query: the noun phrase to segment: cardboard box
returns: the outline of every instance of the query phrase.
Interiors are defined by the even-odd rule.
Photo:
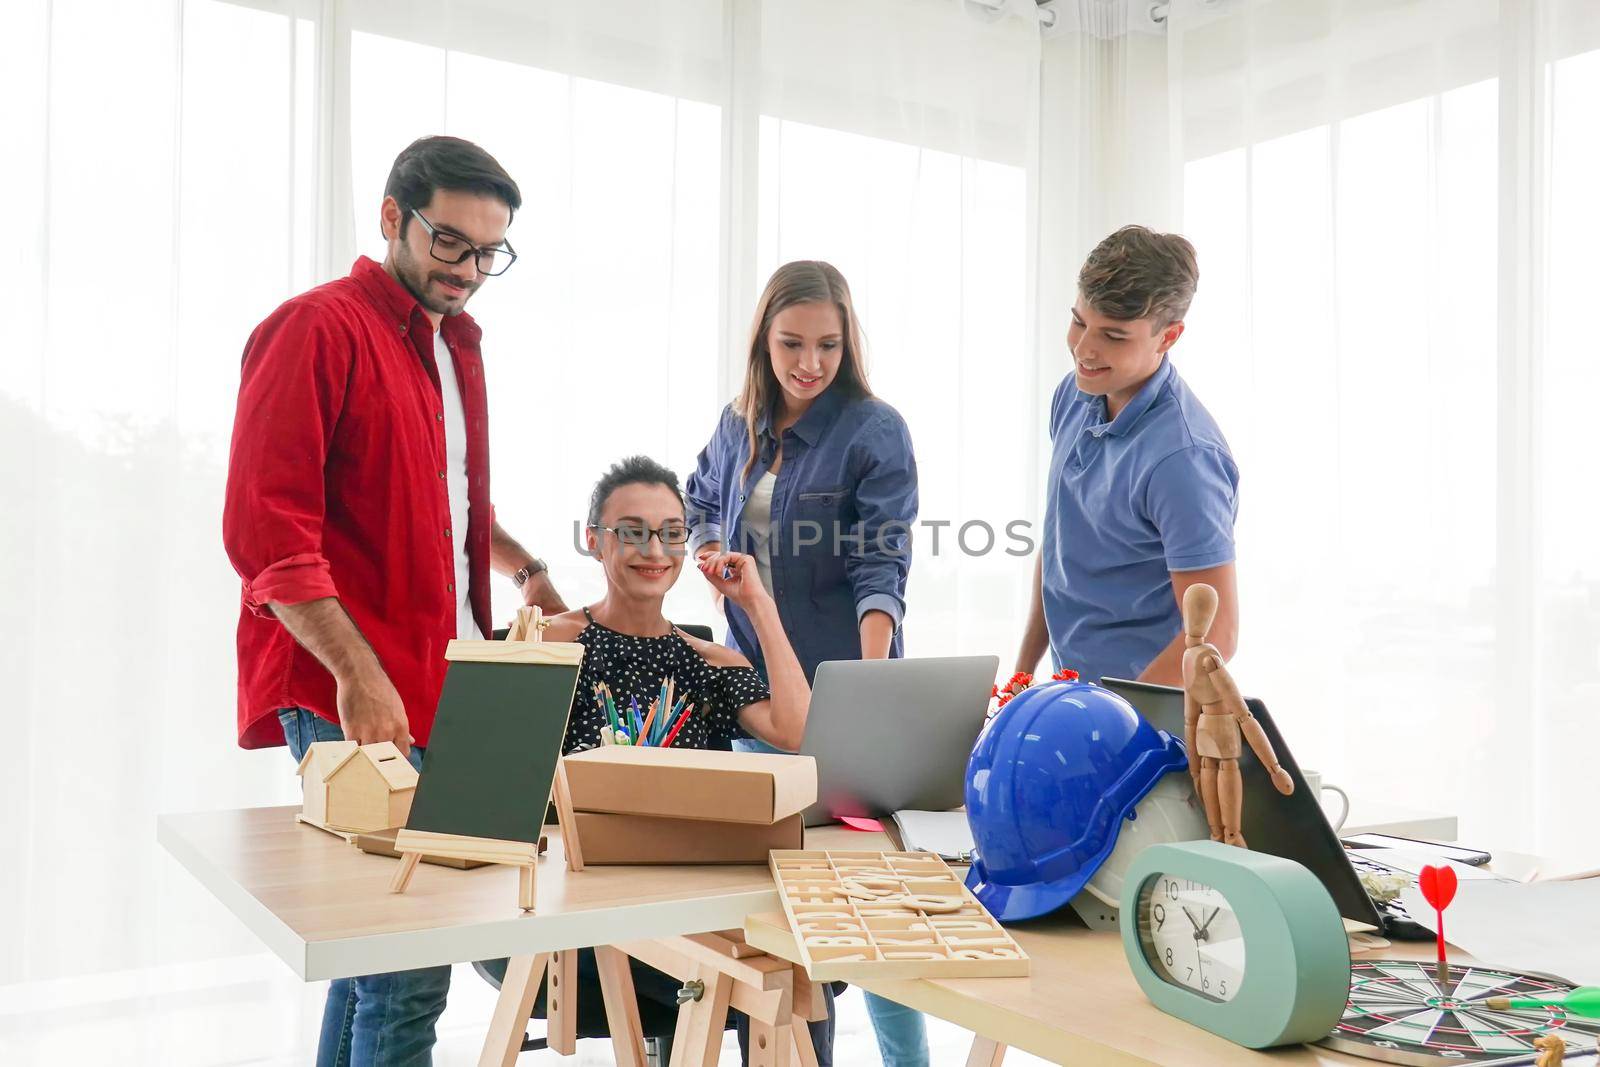
[[[769,826],[756,824],[581,812],[574,814],[585,865],[682,864],[767,864],[770,850],[803,848],[803,816],[797,813]]]
[[[566,756],[563,760],[574,810],[578,811],[770,826],[798,814],[817,800],[816,762],[809,756],[624,746],[605,746]]]

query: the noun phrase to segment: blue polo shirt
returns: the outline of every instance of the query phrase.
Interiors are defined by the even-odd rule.
[[[1115,419],[1108,420],[1106,398],[1081,392],[1071,374],[1058,387],[1051,406],[1052,455],[1041,550],[1043,603],[1056,667],[1074,668],[1087,680],[1110,676],[1134,678],[1181,632],[1181,618],[1169,572],[1203,569],[1235,560],[1233,529],[1237,511],[1238,470],[1219,427],[1168,361],[1164,362]]]

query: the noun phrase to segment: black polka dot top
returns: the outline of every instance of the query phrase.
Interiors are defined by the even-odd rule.
[[[675,678],[674,697],[684,697],[696,706],[670,747],[729,750],[733,739],[747,736],[738,723],[738,712],[744,707],[770,698],[770,690],[760,673],[751,667],[717,667],[710,664],[675,630],[664,636],[643,637],[624,634],[597,623],[587,607],[583,609],[589,624],[575,639],[586,648],[562,753],[566,754],[600,746],[600,729],[611,721],[594,695],[595,686],[602,682],[609,686],[620,715],[626,715],[630,698],[636,699],[642,716],[657,698],[664,679]]]

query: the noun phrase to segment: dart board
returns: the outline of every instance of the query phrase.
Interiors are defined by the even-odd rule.
[[[1569,1054],[1594,1051],[1600,1032],[1600,1020],[1580,1018],[1556,1007],[1508,1011],[1489,1010],[1483,1002],[1490,997],[1554,998],[1566,995],[1574,986],[1551,976],[1457,964],[1450,968],[1450,984],[1442,987],[1433,964],[1408,960],[1352,961],[1350,995],[1341,1021],[1318,1045],[1387,1063],[1425,1067],[1455,1064],[1532,1064],[1537,1056],[1533,1040],[1551,1032],[1565,1040]]]

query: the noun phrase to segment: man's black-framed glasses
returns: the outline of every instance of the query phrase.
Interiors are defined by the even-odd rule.
[[[652,536],[657,537],[664,546],[676,546],[685,544],[689,538],[689,532],[686,526],[680,523],[668,523],[657,529],[652,529],[641,523],[624,522],[615,527],[592,523],[590,529],[614,533],[623,544],[638,547],[646,546]]]
[[[430,255],[438,261],[452,265],[460,264],[470,257],[475,257],[477,268],[480,274],[487,276],[498,276],[506,272],[518,257],[507,240],[498,246],[490,248],[482,248],[472,244],[459,235],[437,228],[417,210],[413,208],[410,212],[421,224],[431,238]]]

